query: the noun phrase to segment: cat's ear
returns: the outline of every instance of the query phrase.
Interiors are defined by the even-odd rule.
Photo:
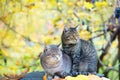
[[[75,27],[76,31],[79,27],[79,25],[75,26]]]
[[[61,43],[60,42],[57,46],[59,49],[61,47]]]
[[[43,53],[44,52],[40,52],[38,56],[37,57],[37,58],[41,58],[41,57]]]
[[[79,24],[73,29],[79,30],[80,25]]]
[[[69,29],[67,25],[64,26],[64,31],[68,31]]]
[[[49,47],[49,45],[45,44],[44,51],[45,53]]]
[[[62,46],[60,42],[57,46],[62,52]]]

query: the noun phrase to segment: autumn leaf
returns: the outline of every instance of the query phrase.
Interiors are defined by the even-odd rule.
[[[95,75],[88,75],[89,80],[103,80],[101,78]]]
[[[107,5],[107,2],[103,1],[101,2],[95,2],[95,6],[99,8],[104,7],[108,6]]]
[[[84,2],[86,3],[84,5],[86,9],[92,9],[93,8],[93,4],[88,2]]]
[[[36,5],[33,3],[31,4],[26,5],[24,6],[28,8],[31,9]]]
[[[47,80],[47,75],[46,74],[43,76],[43,80]]]
[[[29,68],[25,68],[27,69],[20,74],[21,75],[13,74],[4,74],[5,78],[11,80],[11,79],[16,80],[18,80],[24,77],[29,70]]]

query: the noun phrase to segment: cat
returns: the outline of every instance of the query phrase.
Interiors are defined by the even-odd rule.
[[[64,78],[68,75],[70,74],[71,66],[71,60],[69,56],[65,54],[63,54],[60,48],[56,45],[46,45],[45,49],[44,47],[44,52],[42,53],[40,58],[41,64],[43,68],[44,69],[46,74],[47,74],[47,80],[53,80],[51,79],[55,76],[61,77],[59,78]]]
[[[77,26],[73,28],[69,28],[66,26],[65,25],[61,38],[63,53],[68,54],[72,61],[72,65],[71,72],[73,76],[75,76],[79,74],[96,74],[97,68],[97,63],[98,61],[97,56],[97,52],[95,48],[92,44],[87,41],[80,39],[79,34],[77,31]]]

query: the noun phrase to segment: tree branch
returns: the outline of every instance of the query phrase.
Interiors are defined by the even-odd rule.
[[[27,37],[22,34],[21,34],[11,27],[10,28],[9,24],[5,23],[1,17],[0,20],[5,24],[8,29],[19,35],[26,40],[30,42],[36,43],[39,44],[44,44],[36,41],[32,41],[29,37]]]
[[[91,40],[104,35],[104,33],[100,33],[102,34],[99,34],[89,39],[90,40]]]

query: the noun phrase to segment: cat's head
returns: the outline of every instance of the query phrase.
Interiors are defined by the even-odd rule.
[[[75,28],[70,28],[66,26],[65,26],[63,31],[61,39],[62,39],[62,43],[65,44],[77,44],[79,40],[79,35],[77,31],[77,27],[79,26],[73,27]]]
[[[44,57],[44,61],[46,64],[53,65],[53,66],[60,62],[62,57],[62,52],[58,46],[59,45],[45,45],[44,52],[43,53]]]

